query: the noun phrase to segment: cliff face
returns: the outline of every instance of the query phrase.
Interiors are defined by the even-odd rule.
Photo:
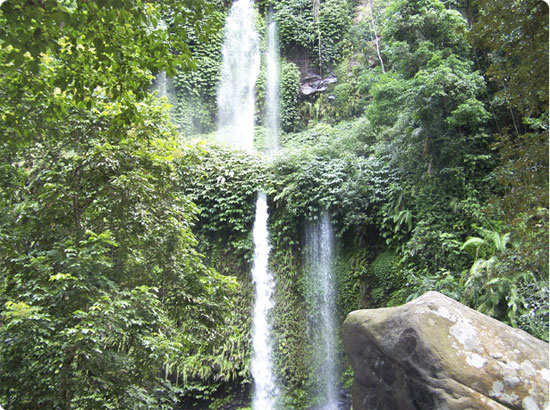
[[[357,311],[350,313],[344,324],[344,344],[355,373],[352,393],[354,410],[369,409],[386,410],[427,409],[502,409],[506,408],[532,410],[548,408],[548,385],[550,378],[548,367],[548,344],[520,330],[513,328],[473,310],[437,292],[428,292],[423,296],[400,307]]]
[[[298,44],[293,45],[288,47],[286,51],[285,56],[288,60],[296,64],[300,71],[302,80],[312,76],[319,75],[319,68],[314,64],[311,56],[311,52],[303,46]]]

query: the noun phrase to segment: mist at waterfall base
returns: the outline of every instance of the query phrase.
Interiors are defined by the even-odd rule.
[[[250,0],[239,0],[233,3],[226,21],[222,51],[222,62],[220,83],[217,92],[218,114],[218,138],[237,148],[252,152],[254,143],[254,115],[255,99],[254,90],[260,67],[259,38],[254,26],[255,11]],[[276,408],[279,392],[273,367],[271,327],[269,321],[269,315],[274,306],[273,296],[275,285],[272,273],[268,270],[268,264],[270,247],[268,233],[268,207],[265,193],[259,192],[257,197],[255,217],[253,229],[254,257],[251,274],[255,289],[255,297],[252,321],[252,344],[253,350],[250,367],[253,380],[253,394],[252,405],[254,410],[268,410]],[[270,133],[269,153],[277,149],[277,140],[273,137],[279,131],[275,130]],[[278,90],[275,99],[267,104],[278,104]],[[274,116],[278,117],[278,109]]]
[[[306,227],[306,289],[306,295],[309,306],[308,319],[308,332],[310,343],[314,348],[311,373],[313,389],[312,395],[315,399],[315,410],[339,410],[339,396],[338,392],[339,378],[339,369],[337,355],[336,312],[336,285],[333,273],[334,253],[334,235],[329,214],[325,211],[317,224],[309,223]]]
[[[255,11],[250,0],[238,0],[232,5],[226,20],[222,50],[222,62],[219,85],[217,91],[218,123],[218,138],[236,147],[250,152],[253,148],[254,138],[254,109],[255,105],[254,90],[260,67],[259,38],[254,26]]]

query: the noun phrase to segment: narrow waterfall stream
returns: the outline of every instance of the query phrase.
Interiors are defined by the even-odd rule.
[[[336,320],[335,316],[336,308],[336,285],[333,273],[334,251],[334,239],[332,225],[329,214],[325,211],[317,224],[309,224],[306,228],[306,262],[308,266],[307,282],[308,286],[307,296],[311,304],[309,315],[309,327],[308,331],[311,338],[311,343],[315,347],[312,373],[313,377],[314,395],[318,404],[315,408],[319,410],[338,410],[338,390],[339,374],[338,361],[336,355],[337,351]]]
[[[267,226],[268,216],[268,210],[266,196],[263,192],[259,192],[256,204],[256,211],[253,232],[255,251],[252,272],[252,276],[256,291],[253,315],[252,341],[253,345],[253,354],[251,362],[251,371],[254,382],[253,410],[266,410],[274,408],[278,393],[272,360],[271,329],[269,322],[269,314],[274,305],[273,296],[275,285],[272,275],[268,268],[269,253],[270,249]]]
[[[226,21],[224,42],[222,49],[222,59],[221,78],[217,93],[218,111],[218,137],[236,147],[249,151],[253,151],[254,137],[254,88],[260,68],[259,39],[253,23],[255,14],[251,0],[237,0],[232,6]],[[254,256],[251,275],[255,288],[255,297],[252,322],[252,341],[253,351],[250,364],[253,381],[253,410],[269,410],[275,408],[279,392],[273,367],[271,326],[269,322],[269,315],[274,305],[273,296],[275,285],[272,273],[268,269],[269,253],[270,249],[268,231],[268,207],[265,193],[258,192],[253,230]],[[278,124],[278,74],[277,63],[274,58],[276,45],[272,45],[273,52],[268,52],[269,83],[274,72],[276,76],[277,86],[270,83],[269,90],[268,112],[277,107],[273,114],[269,114],[268,128],[269,128],[268,156],[277,150],[278,144],[277,138],[278,130],[273,124]]]
[[[278,150],[279,146],[280,114],[280,109],[279,105],[280,97],[280,84],[278,40],[277,25],[273,18],[273,13],[270,8],[267,18],[267,25],[266,42],[267,46],[266,55],[267,80],[266,91],[266,123],[268,135],[267,148],[268,155],[272,155]]]
[[[251,364],[251,371],[254,382],[254,391],[252,407],[256,410],[268,410],[276,408],[279,391],[272,361],[272,344],[271,327],[269,321],[269,315],[274,306],[273,297],[276,283],[268,266],[269,253],[270,249],[267,225],[268,219],[268,207],[265,193],[259,192],[256,204],[256,212],[253,232],[255,252],[252,275],[256,290],[252,329],[253,353]],[[266,54],[267,74],[267,127],[268,131],[267,150],[268,158],[278,151],[279,113],[279,79],[276,25],[270,13],[267,28],[267,50]]]
[[[174,104],[175,100],[175,92],[174,88],[173,79],[167,75],[165,71],[160,71],[157,75],[153,84],[153,90],[151,91],[156,91],[157,95],[160,99],[165,98],[169,104]]]

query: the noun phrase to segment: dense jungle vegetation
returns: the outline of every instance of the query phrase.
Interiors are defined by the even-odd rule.
[[[267,193],[270,211],[271,265],[277,284],[274,314],[275,362],[287,409],[310,408],[316,404],[310,376],[315,370],[305,326],[311,305],[304,279],[304,226],[328,209],[338,236],[334,272],[337,278],[339,318],[356,309],[399,305],[431,289],[548,341],[548,5],[539,0],[257,0],[257,31],[265,33],[267,9],[274,8],[281,50],[281,152],[270,162],[263,155],[266,69],[264,61],[256,87],[257,154],[247,154],[215,142],[216,103],[225,17],[231,0],[1,0],[0,15],[0,404],[7,409],[155,409],[220,408],[232,402],[247,406],[251,388],[250,361],[252,227],[256,194],[261,189]],[[326,91],[303,95],[299,86],[308,72],[338,78]],[[174,95],[170,105],[152,92],[153,79],[161,70],[173,79]],[[350,372],[342,352],[343,386],[350,385]]]

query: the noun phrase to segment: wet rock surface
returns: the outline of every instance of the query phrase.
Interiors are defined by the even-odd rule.
[[[401,410],[414,409],[424,410],[441,409],[510,409],[541,410],[548,408],[548,385],[550,381],[548,366],[548,344],[528,334],[473,310],[437,292],[429,292],[419,298],[399,307],[356,311],[349,314],[344,324],[344,344],[355,373],[352,391],[353,409]]]

